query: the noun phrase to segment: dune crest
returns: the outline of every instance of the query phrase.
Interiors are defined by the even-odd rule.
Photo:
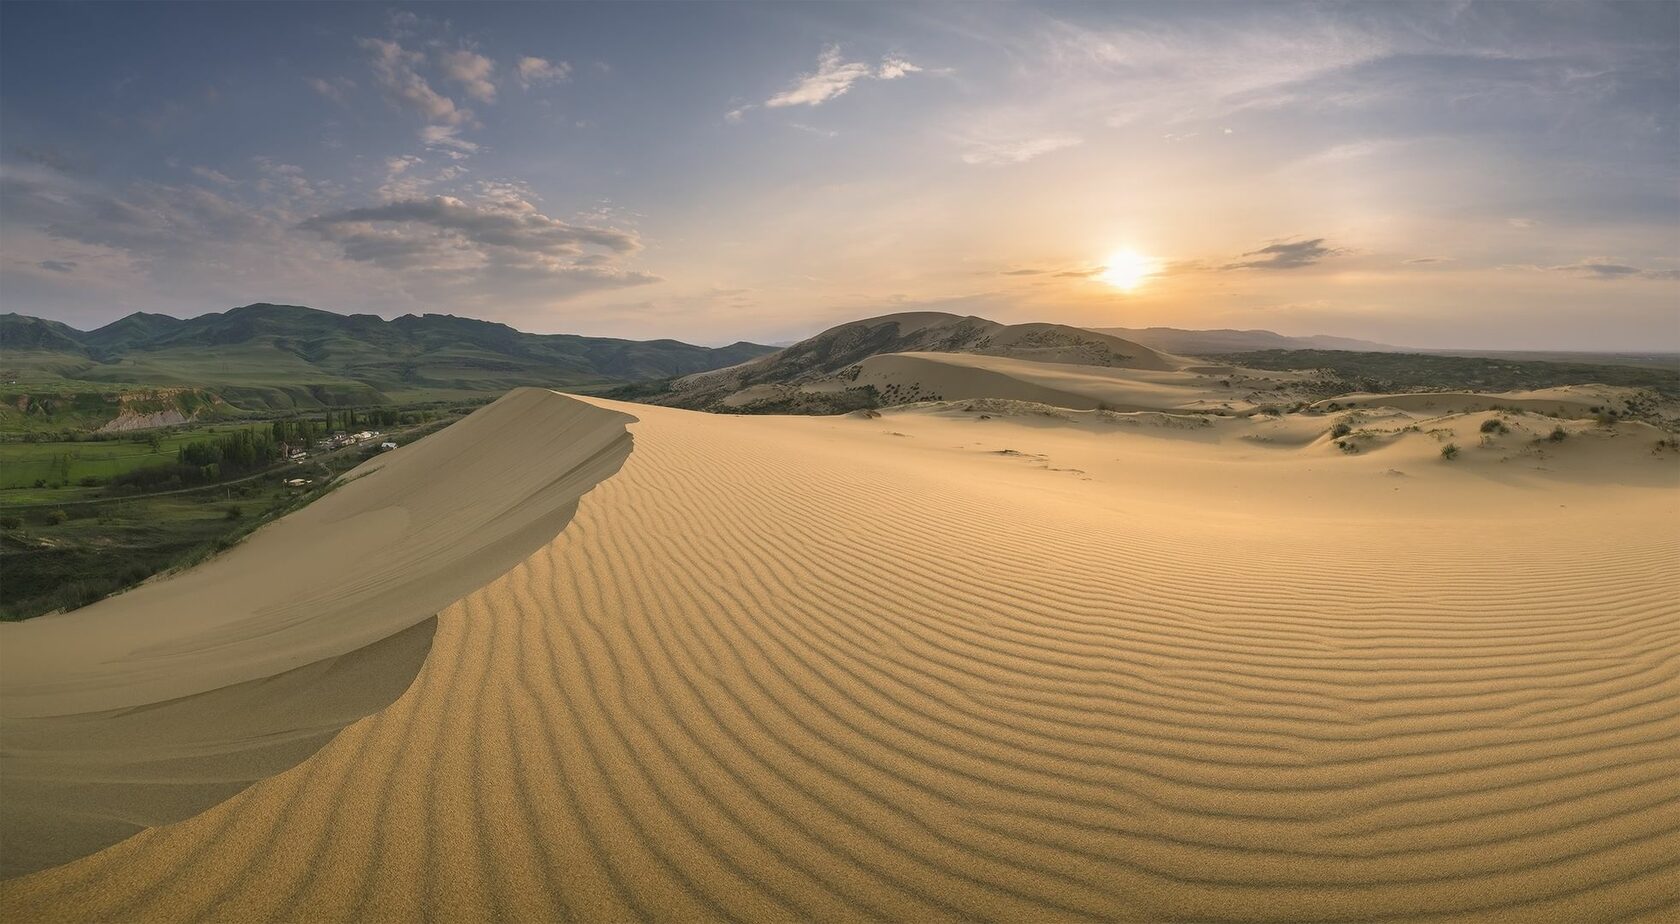
[[[1502,481],[1402,445],[1379,459],[1253,448],[1222,439],[1157,438],[1139,428],[923,409],[841,418],[724,417],[590,400],[591,409],[634,414],[635,453],[580,500],[574,521],[545,548],[440,614],[430,655],[413,686],[386,709],[351,725],[311,758],[182,823],[152,829],[78,862],[0,884],[0,913],[17,920],[97,919],[936,920],[1586,920],[1673,911],[1680,864],[1680,655],[1676,480]],[[1674,460],[1624,451],[1616,464],[1673,472]],[[1399,460],[1411,478],[1383,476]]]
[[[335,492],[264,528],[221,557],[74,612],[0,626],[0,772],[6,791],[0,806],[0,872],[11,876],[82,856],[149,826],[183,819],[307,757],[345,725],[388,705],[405,690],[427,656],[434,614],[507,570],[566,527],[582,494],[617,470],[630,451],[629,417],[538,389],[519,389],[416,445],[379,456],[349,473]]]

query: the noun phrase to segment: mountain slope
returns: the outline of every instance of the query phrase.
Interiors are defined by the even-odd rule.
[[[799,399],[790,405],[775,404],[777,410],[823,413],[849,409],[858,396],[846,394],[845,383],[855,378],[858,365],[873,356],[903,353],[967,353],[1043,362],[1161,371],[1179,368],[1184,362],[1131,341],[1084,329],[1045,323],[1006,325],[982,318],[934,312],[914,312],[889,315],[842,324],[766,356],[723,369],[680,377],[651,394],[647,389],[624,389],[625,394],[649,403],[698,409],[720,410],[744,406],[743,397],[766,396],[786,388],[801,386]]]
[[[572,386],[680,376],[738,363],[772,352],[771,348],[743,342],[720,348],[701,347],[672,340],[638,341],[570,335],[532,335],[498,323],[444,315],[404,316],[388,322],[374,315],[345,315],[299,306],[256,304],[188,319],[139,312],[88,333],[51,321],[14,314],[0,315],[1,378],[12,384],[5,403],[17,407],[17,398],[181,386],[208,388],[235,407],[248,410],[442,399],[503,392],[521,385]]]

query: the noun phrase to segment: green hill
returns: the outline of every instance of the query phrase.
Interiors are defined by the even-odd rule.
[[[0,317],[0,430],[99,428],[127,411],[133,416],[169,411],[174,395],[189,395],[195,406],[176,408],[187,417],[294,409],[410,403],[498,394],[516,386],[581,387],[684,375],[724,367],[773,352],[773,348],[743,342],[716,349],[667,340],[649,341],[525,333],[502,324],[446,315],[405,316],[389,321],[370,315],[345,315],[299,306],[255,304],[189,319],[139,312],[92,331],[79,331],[58,322],[10,313]]]

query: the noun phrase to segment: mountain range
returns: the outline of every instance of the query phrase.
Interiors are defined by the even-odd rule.
[[[407,315],[388,321],[371,314],[346,315],[301,306],[254,304],[188,319],[139,312],[92,331],[80,331],[59,322],[11,313],[0,315],[0,415],[31,407],[51,418],[54,408],[80,402],[92,419],[111,410],[113,401],[128,408],[123,394],[139,395],[155,413],[158,393],[196,392],[190,417],[208,403],[246,411],[420,402],[501,393],[521,385],[577,387],[677,376],[732,365],[775,350],[745,341],[714,349],[671,340],[640,341],[561,334],[530,334],[503,324],[448,315]]]

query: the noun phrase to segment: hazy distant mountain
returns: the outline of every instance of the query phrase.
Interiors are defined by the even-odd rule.
[[[837,375],[873,355],[910,352],[974,353],[1040,361],[1156,370],[1176,368],[1179,363],[1149,347],[1104,333],[1062,325],[1039,323],[1006,325],[979,317],[933,312],[914,312],[889,315],[842,324],[773,353],[727,368],[682,377],[657,388],[626,388],[621,394],[646,402],[699,409],[720,409],[726,398],[751,387],[798,385]],[[836,409],[825,404],[828,399],[819,395],[802,398],[812,404],[789,410],[820,412]]]
[[[1277,349],[1311,349],[1374,352],[1409,352],[1407,348],[1358,339],[1327,336],[1288,336],[1265,330],[1191,330],[1163,327],[1137,329],[1117,327],[1090,328],[1097,332],[1124,338],[1161,351],[1185,355],[1205,355]]]
[[[58,322],[14,314],[0,315],[0,373],[16,392],[57,393],[141,387],[205,388],[236,406],[247,408],[385,402],[501,392],[519,385],[568,386],[670,377],[727,366],[771,352],[773,348],[743,342],[716,349],[669,340],[637,341],[608,338],[524,333],[502,324],[446,315],[405,316],[389,321],[370,315],[345,315],[299,306],[255,304],[188,319],[139,312],[93,331],[78,331]]]

